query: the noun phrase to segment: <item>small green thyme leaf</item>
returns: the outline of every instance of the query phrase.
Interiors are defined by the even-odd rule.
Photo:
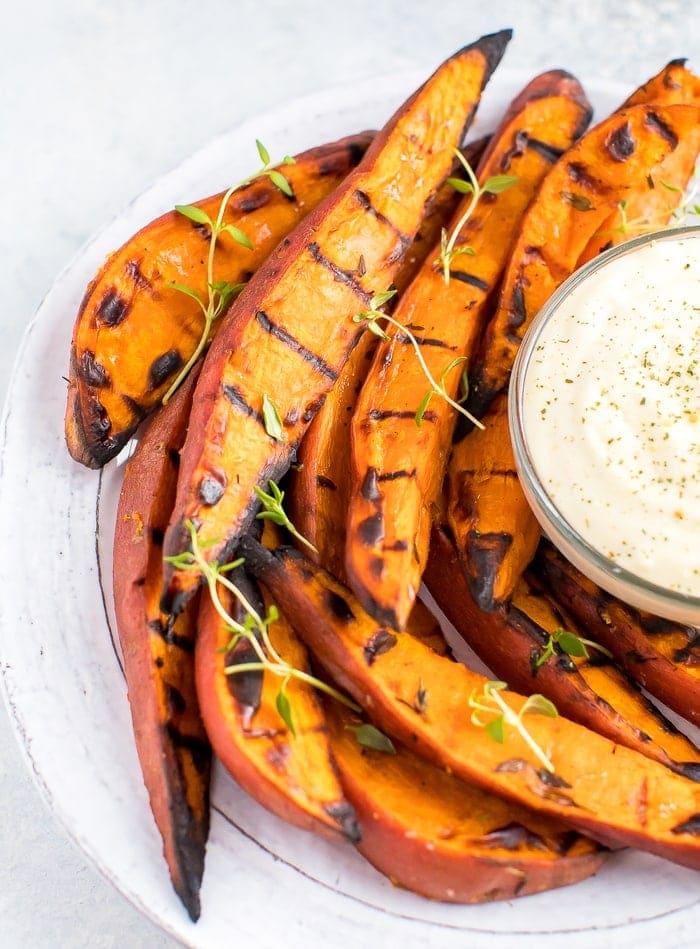
[[[175,210],[180,214],[198,224],[206,225],[213,230],[213,222],[207,213],[203,210],[193,205],[175,205]]]
[[[294,195],[292,188],[288,180],[281,172],[275,170],[269,171],[269,177],[273,184],[283,193],[290,198],[295,196]]]
[[[358,743],[363,746],[381,752],[395,755],[396,751],[395,747],[389,737],[374,726],[370,724],[363,724],[358,726],[346,726],[347,729],[353,732]]]
[[[537,693],[528,697],[519,714],[519,717],[529,714],[537,714],[553,718],[558,717],[558,711],[555,705],[542,694]]]
[[[560,191],[560,195],[564,201],[568,203],[577,210],[584,212],[594,210],[594,207],[588,198],[582,194],[566,191]]]
[[[282,686],[276,697],[276,707],[279,714],[289,730],[293,737],[297,737],[293,721],[291,703],[285,691],[286,681]]]
[[[221,232],[227,233],[232,237],[234,241],[250,250],[254,250],[254,245],[245,233],[239,228],[232,224],[228,224],[221,227]]]
[[[458,192],[462,194],[469,194],[473,192],[473,185],[469,182],[462,179],[451,177],[447,177],[446,182]]]
[[[436,393],[434,389],[430,389],[423,398],[415,414],[415,422],[418,427],[421,427],[425,413],[429,405],[432,398]]]
[[[275,440],[281,442],[287,441],[287,434],[283,431],[282,421],[277,408],[265,392],[262,402],[262,411],[264,426],[268,435]]]
[[[259,157],[263,165],[265,166],[269,165],[270,161],[270,155],[267,149],[260,140],[256,139],[256,145]]]
[[[168,285],[173,289],[194,299],[204,308],[205,304],[201,296],[195,291],[188,286],[177,282],[172,282]]]
[[[505,736],[504,719],[503,713],[485,725],[485,731],[493,740],[503,745]]]
[[[589,652],[584,642],[575,634],[566,630],[562,630],[556,640],[558,646],[569,656],[576,657],[589,658]]]
[[[494,194],[498,194],[507,190],[517,183],[518,179],[514,176],[504,175],[496,175],[488,178],[482,188],[483,192]]]

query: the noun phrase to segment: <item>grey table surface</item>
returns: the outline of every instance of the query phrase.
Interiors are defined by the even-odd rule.
[[[0,179],[2,183],[0,245],[3,274],[0,293],[0,401],[6,396],[14,357],[25,326],[57,274],[93,232],[149,184],[213,136],[262,109],[316,89],[415,66],[429,71],[455,48],[485,32],[512,25],[516,32],[505,62],[532,71],[562,65],[580,76],[619,80],[633,88],[672,58],[686,55],[700,67],[700,25],[695,0],[529,0],[496,0],[488,4],[471,0],[443,0],[438,4],[405,0],[355,0],[351,3],[272,0],[199,0],[198,4],[174,0],[38,0],[6,6],[0,36]],[[4,947],[148,947],[176,945],[126,901],[74,847],[41,798],[18,749],[7,713],[0,705],[0,944]]]

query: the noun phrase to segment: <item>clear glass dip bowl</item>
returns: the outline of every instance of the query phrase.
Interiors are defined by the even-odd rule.
[[[600,255],[582,267],[563,283],[537,315],[524,337],[515,362],[509,391],[509,421],[516,466],[524,492],[545,533],[562,554],[584,574],[604,589],[629,604],[657,615],[693,626],[700,626],[700,596],[691,595],[662,586],[636,574],[608,557],[568,521],[552,498],[541,477],[528,438],[527,422],[524,411],[526,387],[533,356],[548,325],[571,299],[571,294],[620,257],[635,254],[652,242],[691,238],[700,240],[700,227],[696,225],[671,229],[635,238]],[[552,449],[559,452],[567,450],[560,444]]]

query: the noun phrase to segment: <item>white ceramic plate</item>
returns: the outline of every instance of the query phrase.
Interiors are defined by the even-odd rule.
[[[633,851],[615,855],[596,878],[571,888],[503,904],[469,907],[436,904],[395,888],[347,846],[333,845],[287,826],[247,798],[222,771],[214,773],[212,823],[202,895],[202,919],[191,925],[170,886],[157,832],[153,826],[133,744],[124,683],[109,626],[113,511],[120,478],[117,462],[100,475],[82,468],[69,459],[63,443],[64,381],[73,319],[85,286],[106,255],[143,224],[172,205],[214,192],[246,174],[255,161],[254,138],[263,140],[274,156],[292,152],[367,127],[378,127],[424,76],[411,74],[349,85],[296,101],[253,119],[213,142],[152,187],[98,234],[58,278],[24,337],[5,410],[0,502],[2,674],[7,702],[30,766],[44,795],[75,841],[114,884],[148,915],[181,941],[198,947],[234,943],[263,947],[376,945],[497,947],[566,945],[574,947],[613,942],[617,946],[692,943],[700,916],[697,874]],[[489,130],[510,98],[528,77],[499,69],[487,91],[474,134]],[[618,105],[628,90],[590,81],[587,89],[601,115]]]

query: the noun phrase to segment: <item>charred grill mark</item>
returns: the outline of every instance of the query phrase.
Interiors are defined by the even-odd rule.
[[[263,680],[262,669],[226,675],[228,691],[237,703],[242,720],[242,724],[245,731],[249,731],[252,719],[260,704]],[[225,667],[234,666],[257,661],[258,657],[251,642],[246,639],[239,639],[233,648],[227,651],[225,658]]]
[[[585,188],[597,189],[597,182],[595,178],[582,163],[576,162],[570,162],[567,166],[567,171],[570,178],[574,183],[583,185]]]
[[[564,152],[564,150],[535,138],[528,137],[528,147],[539,154],[548,161],[552,163],[556,162]]]
[[[171,623],[164,624],[159,618],[148,622],[148,626],[150,630],[160,636],[167,644],[179,648],[188,653],[194,653],[194,644],[191,638],[184,636],[173,631]]]
[[[509,468],[496,468],[492,469],[489,469],[488,474],[491,476],[497,476],[511,478],[517,477],[517,473],[515,469]],[[481,473],[481,469],[471,468],[460,470],[460,475],[470,478],[474,477],[478,472]]]
[[[677,773],[696,783],[700,783],[700,763],[694,762],[674,762],[672,766],[672,770]]]
[[[521,275],[514,286],[508,311],[508,323],[507,336],[510,341],[520,343],[520,335],[516,332],[523,324],[527,317],[527,312],[524,292],[524,288]]]
[[[372,635],[363,648],[363,656],[368,666],[372,665],[377,657],[390,651],[397,644],[397,637],[386,629],[380,628]]]
[[[373,467],[369,467],[367,471],[360,490],[361,495],[365,500],[372,501],[376,501],[381,500],[381,494],[378,488],[377,470]]]
[[[450,345],[440,338],[423,337],[413,334],[413,337],[419,346],[428,346],[442,348],[454,351],[456,347]],[[402,344],[407,344],[412,345],[412,341],[410,337],[398,331],[394,334],[394,340]]]
[[[384,530],[383,513],[380,511],[358,523],[358,533],[360,540],[364,546],[373,547],[380,543],[384,537]]]
[[[695,836],[700,836],[700,813],[696,813],[687,820],[679,824],[672,828],[671,832],[675,834],[689,834]]]
[[[191,754],[195,768],[201,774],[206,773],[209,769],[211,761],[211,747],[207,741],[197,736],[189,735],[183,733],[171,722],[166,722],[165,729],[169,739],[176,748],[185,749]]]
[[[246,400],[238,386],[225,384],[223,390],[225,396],[231,404],[248,417],[254,418],[260,425],[264,427],[264,421],[261,413],[254,409]]]
[[[168,683],[165,683],[165,694],[167,707],[171,715],[182,715],[185,711],[187,706],[184,697],[178,688]]]
[[[198,494],[201,502],[207,506],[213,506],[220,500],[224,493],[225,489],[225,482],[212,475],[206,475],[201,479],[198,489]]]
[[[405,552],[408,548],[408,542],[404,540],[397,540],[392,544],[383,546],[383,551],[388,552]]]
[[[572,785],[559,776],[544,769],[536,769],[536,773],[540,781],[547,786],[554,788],[565,788],[570,789]]]
[[[457,270],[450,269],[449,272],[450,278],[474,287],[484,292],[485,293],[489,291],[489,284],[481,278],[469,273]]]
[[[622,162],[626,161],[635,151],[636,144],[632,134],[629,122],[626,122],[617,129],[612,132],[608,137],[605,143],[605,147],[610,155],[615,161]]]
[[[355,198],[362,209],[367,211],[371,214],[381,223],[386,225],[398,238],[403,252],[411,245],[411,239],[405,234],[386,216],[372,205],[370,197],[364,192],[357,188],[354,193]]]
[[[153,361],[149,369],[148,382],[149,390],[153,391],[160,387],[166,380],[184,365],[183,357],[177,349],[173,349],[164,353]]]
[[[527,148],[529,139],[526,130],[520,130],[515,132],[512,147],[505,152],[500,163],[500,170],[505,173],[509,170],[512,160],[516,157],[522,156]]]
[[[489,611],[494,608],[494,585],[498,570],[513,540],[512,536],[505,532],[493,532],[481,533],[472,529],[467,536],[467,555],[471,570],[468,579],[471,592],[481,609]]]
[[[347,601],[339,594],[331,590],[326,590],[324,593],[327,605],[335,617],[342,622],[348,623],[353,621],[355,617]]]
[[[139,262],[135,260],[130,260],[125,266],[125,272],[132,280],[136,289],[152,291],[152,284],[141,271]]]
[[[674,654],[674,661],[678,663],[683,663],[692,666],[700,665],[700,632],[697,631],[686,647],[676,650]]]
[[[415,478],[417,473],[417,468],[410,469],[412,470],[401,469],[390,472],[386,472],[378,475],[376,480],[381,483],[383,482],[387,482],[405,478],[410,479]]]
[[[678,137],[672,128],[656,113],[652,111],[648,111],[645,116],[645,125],[657,133],[669,143],[672,149],[676,148],[678,144]]]
[[[197,231],[208,244],[211,239],[211,231],[208,225],[204,223],[192,222],[191,221],[193,229]]]
[[[309,363],[315,371],[335,382],[338,377],[338,372],[324,361],[322,357],[303,346],[298,340],[284,329],[273,322],[263,310],[257,310],[256,315],[256,320],[265,331],[302,357],[305,361]]]
[[[111,382],[109,375],[103,366],[96,360],[93,352],[89,350],[85,350],[82,355],[78,364],[78,374],[83,381],[89,385],[98,388],[111,387]]]
[[[303,419],[305,423],[310,423],[318,412],[323,406],[327,396],[324,394],[316,400],[308,404],[304,412]]]
[[[333,491],[337,490],[337,485],[329,478],[322,475],[316,475],[316,482],[318,486]]]
[[[150,535],[151,541],[154,546],[161,547],[163,546],[164,538],[164,531],[153,526],[150,530]]]
[[[382,421],[390,419],[415,419],[415,412],[407,410],[375,410],[368,412],[368,418],[374,421]],[[423,414],[423,421],[435,422],[437,417],[435,412],[428,410]]]
[[[355,278],[355,271],[351,271],[345,270],[339,267],[322,254],[319,245],[314,242],[310,242],[307,247],[314,261],[321,265],[331,273],[336,281],[341,283],[348,287],[357,296],[361,299],[364,305],[368,306],[371,301],[371,295],[365,291]]]
[[[106,292],[96,310],[96,318],[98,322],[111,327],[117,326],[127,317],[130,307],[130,302],[121,297],[118,291],[113,288]]]
[[[254,212],[265,206],[269,203],[271,196],[270,191],[259,187],[255,191],[242,195],[236,203],[237,210],[245,214]]]
[[[521,848],[533,848],[541,850],[549,850],[548,846],[543,838],[517,822],[513,822],[501,828],[497,828],[480,837],[473,839],[475,844],[493,848],[515,851]]]
[[[378,557],[372,557],[369,561],[368,568],[370,575],[376,580],[381,580],[384,572],[384,561]]]
[[[359,843],[362,837],[361,829],[354,810],[348,802],[344,801],[323,806],[325,812],[333,821],[339,825],[345,837],[349,839],[352,843]]]

